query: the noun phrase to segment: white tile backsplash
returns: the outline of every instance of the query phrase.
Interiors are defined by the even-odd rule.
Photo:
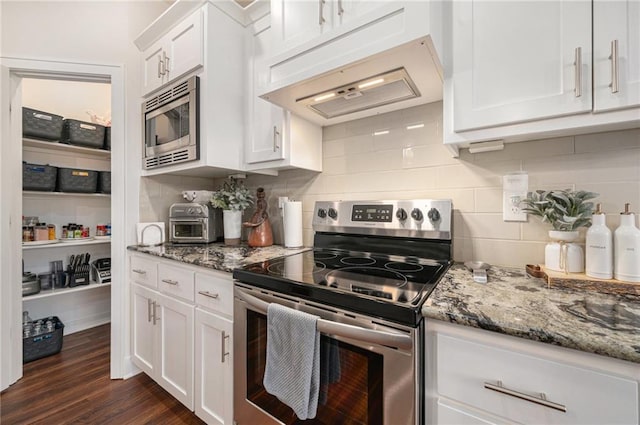
[[[596,202],[602,202],[607,215],[607,222],[613,231],[625,202],[631,202],[633,211],[640,211],[640,129],[505,144],[504,151],[470,154],[463,149],[459,158],[452,158],[442,143],[442,102],[402,110],[323,128],[323,173],[300,170],[281,171],[278,176],[249,175],[245,183],[252,188],[265,187],[275,242],[282,243],[281,213],[277,206],[277,196],[285,196],[303,202],[304,244],[313,245],[312,219],[314,203],[319,200],[339,200],[451,198],[454,206],[453,253],[456,261],[483,260],[491,264],[522,267],[529,263],[544,262],[544,248],[550,227],[533,216],[523,223],[502,221],[502,175],[516,171],[526,171],[529,175],[529,190],[544,189],[583,189],[601,193]],[[144,178],[141,187],[141,219],[154,220],[167,210],[173,196],[186,189],[194,189],[198,179]],[[389,134],[373,137],[373,131],[388,128]],[[422,128],[407,131],[406,126],[423,122]],[[217,188],[221,180],[216,180],[208,188]]]

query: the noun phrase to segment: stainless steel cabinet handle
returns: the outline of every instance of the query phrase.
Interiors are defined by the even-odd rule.
[[[158,58],[160,67],[160,75],[164,76],[166,72],[165,71],[165,67],[164,69],[165,64],[164,60],[159,54]],[[164,55],[164,52],[163,53]]]
[[[148,299],[148,322],[151,322],[152,318],[152,314],[151,309],[152,300],[150,299]]]
[[[363,328],[358,326],[335,322],[323,319],[317,319],[317,330],[322,333],[350,338],[355,340],[387,346],[405,350],[411,350],[413,346],[412,338],[407,335]],[[245,302],[254,309],[266,315],[269,303],[244,292],[236,292],[236,296]]]
[[[575,90],[574,88],[575,97],[581,97],[582,93],[582,66],[581,47],[577,47],[575,50],[575,63],[574,61],[575,69]]]
[[[161,78],[162,74],[161,68],[162,64],[162,60],[160,55],[158,55],[158,64],[157,68],[158,78]]]
[[[225,356],[229,356],[229,352],[226,351],[226,345],[225,340],[229,340],[229,335],[224,331],[222,331],[221,338],[221,362],[224,363],[225,361]]]
[[[486,382],[484,384],[484,388],[524,400],[566,413],[566,406],[546,400],[546,397],[544,393],[540,393],[540,397],[532,396],[524,393],[509,389],[503,386],[502,381],[497,381],[497,383],[493,384]]]
[[[619,89],[619,63],[618,44],[618,40],[616,39],[611,42],[611,54],[609,58],[611,61],[611,83],[610,85],[612,93],[618,93]]]
[[[153,305],[153,325],[156,325],[156,322],[160,320],[157,316],[157,304],[154,300]]]
[[[131,270],[135,273],[139,274],[143,274],[143,275],[147,273],[145,270],[135,269]]]
[[[280,134],[277,130],[277,126],[274,126],[273,129],[273,151],[276,152],[279,147],[277,141]]]
[[[169,62],[169,58],[170,57],[166,56],[165,52],[163,52],[163,56],[165,59],[164,58],[165,66],[165,72],[168,74],[170,71]]]
[[[173,285],[178,285],[179,283],[180,282],[169,279],[162,279],[161,281],[168,284]]]
[[[323,15],[323,11],[325,2],[325,0],[319,0],[319,25],[323,25],[325,23],[325,19]]]
[[[338,0],[338,15],[341,16],[344,14],[344,9],[342,4],[342,0]]]
[[[211,293],[207,291],[198,291],[199,294],[210,298],[217,299],[219,298],[219,294],[215,293]]]

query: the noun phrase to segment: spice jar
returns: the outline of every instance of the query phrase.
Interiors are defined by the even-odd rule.
[[[48,228],[46,224],[47,223],[39,223],[35,226],[34,233],[34,237],[35,241],[44,241],[49,239]]]
[[[55,240],[56,238],[56,229],[54,224],[49,224],[47,225],[48,231],[48,239],[51,240]]]
[[[23,226],[22,229],[22,241],[25,242],[29,242],[31,233],[28,226]]]

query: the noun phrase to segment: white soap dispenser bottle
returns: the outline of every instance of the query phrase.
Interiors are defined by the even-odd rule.
[[[601,210],[601,204],[598,203],[595,211],[592,217],[592,224],[589,228],[586,234],[586,275],[590,277],[601,279],[611,279],[613,276],[613,242],[612,233],[605,223],[605,215]]]
[[[635,220],[635,215],[629,211],[629,203],[625,203],[625,211],[621,213],[620,226],[614,231],[614,254],[615,258],[614,267],[614,275],[617,280],[629,282],[640,282],[640,230],[636,227]]]

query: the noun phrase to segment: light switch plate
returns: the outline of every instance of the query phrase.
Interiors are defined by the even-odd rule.
[[[528,191],[528,174],[525,172],[515,172],[503,176],[503,221],[527,222],[527,214],[521,210],[520,205],[521,201],[525,199]]]

